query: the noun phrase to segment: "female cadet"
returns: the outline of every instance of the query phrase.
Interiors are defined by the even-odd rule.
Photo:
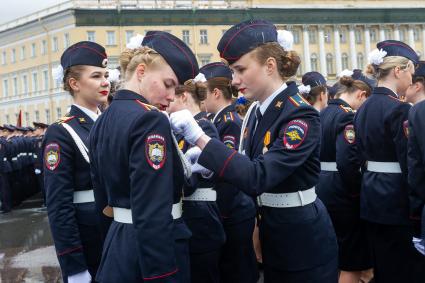
[[[205,175],[199,174],[193,174],[189,185],[184,186],[183,209],[183,213],[182,217],[192,233],[192,237],[189,241],[191,276],[191,283],[209,283],[220,282],[220,272],[219,268],[220,250],[225,241],[225,235],[220,215],[216,201],[217,197],[216,192],[213,188],[215,183]],[[218,139],[218,133],[212,122],[205,118],[207,113],[200,111],[200,103],[206,98],[206,90],[202,83],[190,80],[183,85],[176,88],[176,97],[167,109],[167,112],[172,113],[184,109],[188,109],[203,131]],[[179,143],[179,148],[190,156],[190,152],[200,148],[194,148],[181,137],[181,139],[177,139]]]
[[[202,152],[198,160],[199,164],[215,172],[217,177],[233,184],[250,195],[259,195],[260,215],[260,237],[262,246],[265,282],[337,282],[337,247],[335,234],[329,217],[324,206],[316,196],[314,187],[317,183],[320,171],[319,153],[320,131],[319,114],[298,93],[298,89],[294,82],[288,82],[289,78],[296,74],[300,59],[294,51],[286,51],[277,42],[278,35],[275,26],[265,20],[250,20],[234,26],[224,34],[218,45],[221,57],[228,61],[234,73],[233,84],[244,91],[247,98],[259,101],[253,115],[247,116],[248,122],[244,135],[243,149],[246,155],[226,147],[222,142],[210,138],[203,133],[189,113],[182,111],[173,113],[170,118],[174,129],[183,133],[186,138],[200,147]]]
[[[361,183],[360,163],[358,159],[353,121],[355,112],[371,93],[371,80],[363,76],[363,80],[356,80],[348,76],[343,76],[339,81],[340,87],[334,99],[330,101],[328,106],[320,113],[322,130],[320,159],[321,163],[321,172],[317,189],[317,194],[325,205],[331,217],[337,236],[339,248],[339,255],[340,283],[359,283],[362,271],[371,268],[371,262],[363,223],[360,222],[359,213],[360,203],[359,199]]]
[[[104,212],[115,220],[110,224],[104,219],[104,229],[107,233],[103,251],[101,264],[96,278],[98,282],[124,282],[128,283],[144,281],[155,282],[190,282],[188,243],[190,232],[182,220],[181,200],[184,177],[190,177],[190,166],[184,167],[182,162],[184,158],[183,153],[179,151],[167,117],[157,109],[165,110],[174,98],[176,87],[198,74],[198,66],[193,53],[182,41],[169,33],[158,31],[149,31],[144,38],[139,35],[134,38],[120,56],[120,63],[123,82],[120,89],[115,93],[114,100],[94,126],[90,139],[90,154],[93,166],[92,172],[95,189],[96,206],[100,215]]]
[[[230,282],[235,283],[240,282],[249,283],[258,281],[257,265],[252,240],[253,229],[254,231],[256,209],[253,199],[239,190],[232,184],[221,180],[216,183],[215,189],[217,192],[217,202],[223,221],[224,228],[226,233],[226,243],[223,247],[220,261],[221,279],[224,282]],[[231,85],[232,79],[232,73],[229,67],[221,62],[216,62],[205,65],[200,69],[200,73],[204,75],[206,79],[207,97],[206,95],[205,104],[208,112],[214,114],[212,121],[218,130],[219,138],[228,148],[238,150],[240,139],[241,126],[242,122],[238,115],[232,102],[232,96],[237,97],[238,89]]]
[[[63,76],[64,89],[72,95],[74,102],[68,114],[48,127],[43,141],[44,178],[46,194],[46,204],[51,230],[63,276],[65,282],[91,282],[91,278],[95,277],[101,258],[101,236],[96,215],[92,183],[90,173],[90,167],[87,149],[89,133],[99,113],[98,106],[106,101],[109,93],[110,85],[108,81],[107,62],[107,56],[103,47],[95,43],[83,41],[75,44],[66,49],[61,58],[61,63],[56,72],[56,78]]]
[[[309,72],[304,74],[302,78],[302,84],[298,87],[300,92],[305,99],[319,112],[327,106],[328,102],[328,89],[326,83],[326,79],[320,73],[316,72]]]
[[[377,80],[377,85],[374,89],[372,96],[359,108],[355,117],[354,124],[356,135],[356,143],[358,147],[362,164],[366,164],[362,179],[362,188],[360,198],[360,208],[361,218],[366,220],[366,228],[373,259],[375,282],[423,282],[423,269],[419,253],[414,249],[411,241],[413,236],[409,211],[407,176],[407,141],[408,127],[407,122],[410,105],[399,100],[399,95],[404,95],[407,88],[411,85],[414,65],[418,63],[418,57],[415,51],[407,45],[399,41],[387,40],[377,44],[377,49],[370,53],[368,71],[374,75]]]

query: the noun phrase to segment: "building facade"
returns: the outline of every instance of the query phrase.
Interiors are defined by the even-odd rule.
[[[118,57],[130,38],[137,33],[144,34],[150,30],[160,30],[167,31],[179,37],[191,47],[202,65],[219,59],[216,47],[221,36],[231,25],[246,19],[255,18],[263,18],[272,21],[280,28],[292,31],[294,36],[294,48],[303,60],[298,72],[298,76],[308,71],[319,71],[331,80],[344,69],[364,68],[367,63],[367,56],[370,50],[374,49],[377,42],[387,39],[396,39],[406,42],[421,55],[425,53],[425,1],[407,1],[381,0],[369,1],[331,0],[289,1],[255,0],[237,1],[227,0],[171,1],[149,0],[72,0],[19,19],[0,25],[0,124],[7,123],[15,124],[20,109],[23,114],[23,125],[29,125],[34,121],[51,123],[65,114],[72,101],[70,95],[61,89],[61,84],[52,80],[51,69],[59,64],[61,54],[69,45],[82,40],[95,41],[105,46],[109,57],[109,67],[118,66]]]

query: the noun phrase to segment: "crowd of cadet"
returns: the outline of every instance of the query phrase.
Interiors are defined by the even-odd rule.
[[[119,57],[120,71],[107,69],[108,60],[105,47],[93,42],[79,42],[66,49],[55,72],[74,101],[68,114],[49,126],[46,133],[23,135],[9,126],[4,127],[1,145],[3,160],[2,183],[8,182],[8,189],[2,189],[2,200],[10,198],[9,193],[26,194],[25,172],[33,178],[43,172],[47,211],[53,238],[64,281],[71,283],[105,282],[256,283],[262,268],[265,283],[294,283],[425,282],[425,230],[424,226],[425,178],[425,65],[411,47],[401,41],[389,40],[379,42],[369,56],[369,63],[364,70],[343,70],[332,87],[319,72],[306,72],[299,83],[293,79],[302,60],[292,48],[293,35],[264,20],[249,20],[233,26],[223,34],[217,47],[221,60],[199,68],[195,55],[183,41],[167,32],[155,31],[133,37]]]

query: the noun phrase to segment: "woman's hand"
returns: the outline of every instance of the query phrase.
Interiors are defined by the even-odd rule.
[[[175,112],[170,115],[170,121],[172,128],[175,133],[182,134],[186,140],[191,144],[195,144],[200,137],[204,135],[204,132],[192,116],[189,110],[185,109],[180,111]]]

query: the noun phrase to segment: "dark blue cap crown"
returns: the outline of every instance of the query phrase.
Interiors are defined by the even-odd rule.
[[[376,85],[376,81],[373,79],[369,78],[362,73],[362,70],[358,69],[354,69],[353,72],[352,79],[357,80],[359,80],[365,83],[373,90],[373,89]]]
[[[226,60],[230,64],[232,64],[238,60],[242,56],[264,43],[271,42],[277,42],[277,31],[275,25],[268,21],[258,19],[260,20],[249,20],[233,26],[224,33],[218,44],[217,48],[220,54],[220,57]]]
[[[229,67],[225,64],[221,62],[215,62],[203,66],[199,71],[200,73],[204,74],[205,78],[208,80],[212,78],[219,77],[223,77],[232,80],[232,73]]]
[[[415,72],[414,76],[420,76],[425,77],[425,61],[419,61],[418,64],[417,68]]]
[[[303,85],[307,86],[308,85],[312,88],[317,86],[324,85],[326,86],[326,80],[323,75],[317,72],[313,71],[314,72],[308,72],[303,75],[302,80]]]
[[[145,36],[141,45],[151,48],[160,54],[170,66],[172,68],[178,79],[180,84],[184,84],[187,80],[192,79],[198,74],[199,70],[198,64],[194,54],[188,46],[180,39],[169,33],[161,31],[149,31]]]
[[[108,61],[106,52],[104,47],[96,43],[88,41],[82,41],[72,45],[65,50],[61,57],[61,64],[64,69],[77,65],[87,65],[101,67],[106,68]]]
[[[377,43],[377,47],[379,50],[383,50],[387,53],[385,57],[392,56],[399,56],[404,57],[410,60],[415,64],[419,63],[419,58],[416,52],[408,45],[400,41],[392,40],[387,40]]]

